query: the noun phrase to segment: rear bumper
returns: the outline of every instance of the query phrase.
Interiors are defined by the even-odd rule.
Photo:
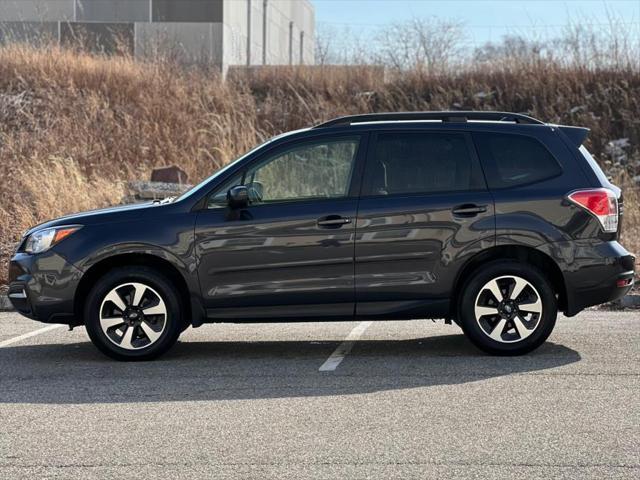
[[[628,252],[616,241],[601,242],[591,245],[583,245],[576,250],[576,256],[570,266],[564,271],[565,283],[567,290],[567,303],[566,316],[573,316],[585,308],[613,301],[625,296],[633,286],[635,270],[635,257]]]
[[[45,323],[57,323],[74,324],[78,323],[74,317],[74,297],[76,289],[81,277],[81,272],[75,267],[53,251],[48,251],[42,254],[34,255],[18,253],[11,259],[9,267],[9,287],[8,296],[15,309],[24,316]]]

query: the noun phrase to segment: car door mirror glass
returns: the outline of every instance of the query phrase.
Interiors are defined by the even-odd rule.
[[[255,204],[262,203],[263,199],[264,191],[264,185],[260,182],[254,181],[246,185],[248,190],[249,201],[251,204]]]

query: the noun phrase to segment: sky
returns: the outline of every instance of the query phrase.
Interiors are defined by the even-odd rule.
[[[569,22],[586,21],[596,26],[609,24],[608,18],[614,18],[617,24],[623,23],[640,33],[640,0],[440,0],[311,0],[315,7],[318,27],[328,26],[333,31],[340,31],[347,27],[351,33],[365,38],[382,25],[406,20],[416,17],[436,17],[464,22],[468,46],[480,46],[489,41],[498,41],[506,34],[524,34],[528,37],[550,38],[557,35]]]

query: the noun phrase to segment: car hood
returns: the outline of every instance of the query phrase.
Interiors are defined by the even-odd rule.
[[[39,224],[29,229],[25,234],[25,236],[42,229],[47,228],[65,225],[83,225],[103,223],[109,221],[117,221],[122,217],[127,216],[132,213],[137,216],[143,215],[145,210],[156,209],[162,204],[155,202],[147,202],[138,204],[124,205],[93,210],[67,215]]]

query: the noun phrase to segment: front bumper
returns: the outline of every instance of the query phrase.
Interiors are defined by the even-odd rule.
[[[635,257],[624,249],[617,241],[603,242],[585,247],[574,261],[572,267],[564,271],[565,281],[567,289],[567,316],[575,315],[585,308],[617,300],[627,294],[633,288],[635,269]]]
[[[78,269],[52,250],[40,254],[34,255],[23,253],[16,253],[9,263],[9,287],[8,296],[15,309],[24,316],[45,323],[54,323],[77,324],[74,315],[74,296],[82,274]]]

